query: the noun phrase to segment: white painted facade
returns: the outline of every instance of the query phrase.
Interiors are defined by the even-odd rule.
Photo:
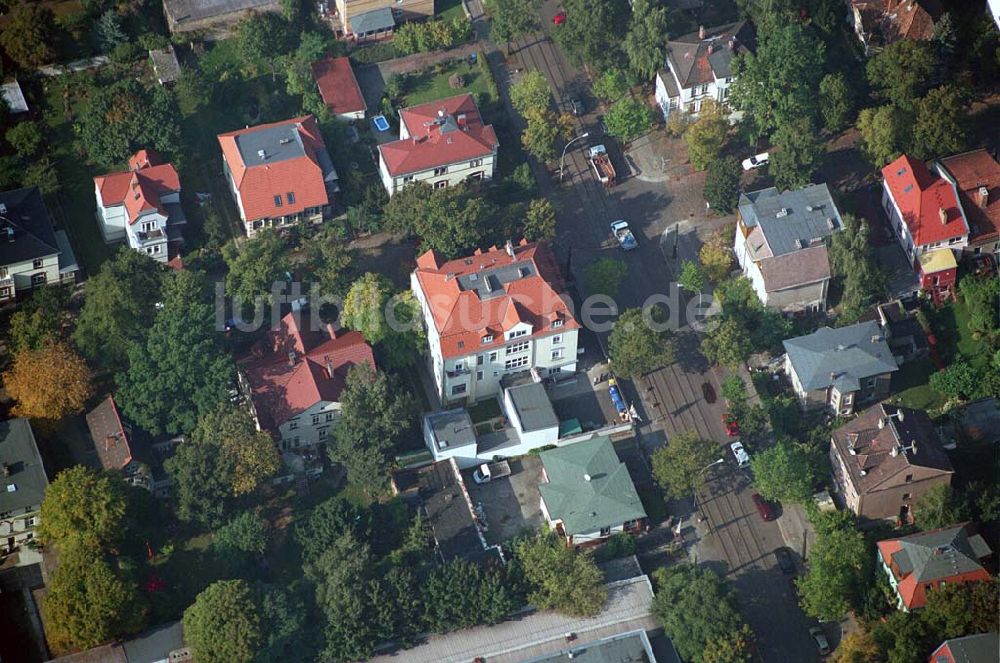
[[[903,220],[903,215],[894,198],[887,183],[883,180],[882,207],[888,216],[893,233],[907,257],[912,264],[921,255],[942,248],[949,248],[955,251],[960,251],[968,246],[968,233],[958,237],[954,237],[949,240],[920,245],[916,245],[907,225]],[[957,189],[953,183],[951,183],[955,196],[955,200],[959,200]],[[964,219],[963,211],[963,221],[968,228],[968,223]]]
[[[509,422],[516,432],[521,442],[521,446],[527,448],[525,452],[555,443],[559,436],[559,423],[553,426],[530,431],[525,431],[516,407],[513,401],[511,389],[504,389],[502,401],[504,411]],[[513,453],[509,455],[521,455]]]
[[[340,403],[327,401],[319,401],[312,406],[296,416],[280,424],[278,428],[280,436],[278,443],[279,448],[283,451],[314,446],[328,441],[332,434],[332,428],[340,413],[341,407]]]
[[[466,180],[491,180],[495,174],[496,150],[491,154],[479,159],[459,161],[412,173],[393,177],[389,172],[381,153],[379,155],[379,169],[382,183],[390,197],[404,186],[414,181],[424,181],[430,184],[435,188],[442,188],[456,185]],[[405,133],[403,126],[400,133]]]
[[[6,265],[0,265],[0,301],[13,298],[19,293],[31,290],[42,285],[61,283],[58,252],[49,255]],[[66,282],[72,282],[74,276],[70,274]]]
[[[709,83],[686,88],[682,88],[679,80],[668,60],[666,70],[661,70],[657,73],[655,83],[655,99],[666,121],[672,112],[685,112],[696,118],[706,100],[713,100],[728,107],[728,100],[731,86],[736,77],[717,78],[713,72],[713,81]],[[730,110],[730,118],[733,122],[738,121],[743,113]],[[671,82],[664,81],[663,76],[670,76]],[[671,89],[677,90],[677,94],[671,94]]]
[[[241,196],[227,162],[223,159],[224,173],[231,192],[237,205],[241,220],[248,238],[252,239],[265,228],[289,228],[304,222],[315,224],[323,222],[324,207],[313,207],[305,208],[302,212],[276,217],[270,217],[254,219],[247,219]]]

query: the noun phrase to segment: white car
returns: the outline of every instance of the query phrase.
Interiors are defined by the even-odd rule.
[[[739,467],[744,468],[749,466],[749,456],[744,447],[740,441],[736,441],[730,444],[731,449]]]
[[[769,154],[765,152],[750,157],[742,161],[742,166],[745,171],[755,169],[768,164],[769,160]]]

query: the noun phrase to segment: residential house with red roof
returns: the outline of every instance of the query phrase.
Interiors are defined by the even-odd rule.
[[[400,110],[400,140],[379,145],[379,169],[384,186],[390,196],[410,182],[426,181],[435,188],[443,188],[467,180],[490,180],[494,177],[499,143],[493,125],[485,125],[472,95],[466,94]]]
[[[933,39],[935,23],[944,13],[944,8],[938,0],[850,0],[850,17],[856,35],[867,53],[903,39],[927,41]]]
[[[870,408],[859,416],[832,432],[829,454],[835,487],[849,509],[860,518],[871,520],[898,519],[905,523],[911,520],[913,505],[938,485],[949,485],[954,471],[933,422],[924,411],[881,403]]]
[[[900,538],[881,541],[877,543],[879,561],[897,598],[899,610],[908,611],[925,607],[929,593],[945,584],[984,581],[989,581],[991,577],[982,562],[992,554],[985,540],[967,523],[950,527],[923,532]]]
[[[922,286],[936,300],[951,297],[958,273],[953,252],[960,252],[968,245],[970,230],[964,211],[959,201],[958,189],[954,183],[936,173],[932,173],[923,162],[904,154],[882,169],[883,179],[882,204],[894,233],[908,259],[920,276]]]
[[[114,243],[124,239],[130,247],[161,262],[165,262],[179,254],[183,241],[181,230],[187,220],[180,203],[181,188],[177,171],[172,164],[163,162],[158,154],[150,150],[140,150],[128,159],[129,171],[111,173],[94,178],[99,226],[106,243]]]
[[[223,153],[224,172],[235,200],[248,237],[252,238],[264,228],[287,228],[304,222],[319,223],[332,212],[333,195],[338,189],[338,176],[314,117],[306,115],[279,122],[260,125],[219,135],[218,139]]]
[[[375,370],[374,353],[361,334],[355,331],[335,331],[331,324],[320,330],[309,329],[298,312],[292,312],[282,318],[279,328],[269,333],[266,345],[258,348],[252,357],[241,365],[240,384],[258,428],[269,431],[277,440],[282,451],[313,446],[323,442],[329,437],[332,425],[340,411],[340,396],[345,388],[348,371],[356,365],[366,364]]]
[[[445,262],[432,250],[420,256],[411,278],[411,289],[421,305],[428,338],[430,367],[441,402],[472,401],[497,395],[501,390],[501,379],[508,374],[530,371],[539,377],[576,371],[579,326],[563,293],[564,283],[551,250],[544,244],[523,242],[516,246],[508,242],[504,248],[491,247],[488,251],[478,250],[471,256]]]
[[[959,200],[970,228],[970,233],[966,253],[975,255],[994,253],[1000,253],[1000,163],[984,148],[937,160],[933,165],[934,169],[957,188]]]
[[[944,641],[931,655],[928,659],[928,663],[995,663],[1000,657],[1000,634],[992,632],[977,634],[954,638]]]
[[[312,63],[311,68],[321,97],[325,105],[339,118],[347,121],[364,119],[367,106],[351,65],[349,57],[328,57]]]
[[[175,440],[165,441],[158,445],[152,445],[142,432],[136,431],[123,419],[112,396],[110,394],[86,415],[86,421],[100,465],[106,470],[121,472],[126,482],[134,486],[145,488],[161,499],[168,497],[171,479],[162,466],[163,455],[172,451]]]
[[[703,25],[698,31],[667,41],[667,53],[666,66],[657,73],[655,80],[655,98],[666,120],[672,112],[682,112],[697,115],[705,101],[710,99],[725,105],[729,97],[730,87],[735,79],[732,63],[736,55],[755,52],[756,46],[756,34],[753,24],[747,20],[706,29]],[[740,114],[733,114],[734,119]]]

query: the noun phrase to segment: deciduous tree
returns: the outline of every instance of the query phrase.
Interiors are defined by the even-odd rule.
[[[549,110],[533,111],[527,114],[527,125],[521,135],[522,145],[527,152],[541,161],[547,161],[553,159],[557,154],[557,144],[561,133],[556,115]]]
[[[842,282],[841,309],[841,321],[846,323],[858,319],[874,303],[879,300],[885,289],[885,277],[875,264],[873,249],[869,240],[870,227],[867,221],[846,213],[842,217],[845,229],[832,235],[829,256],[831,271]]]
[[[863,579],[867,577],[872,556],[865,542],[863,534],[857,530],[851,514],[847,512],[828,512],[817,515],[814,520],[817,532],[817,539],[808,562],[806,574],[796,581],[802,607],[806,614],[821,620],[837,620],[844,616],[861,595]]]
[[[267,521],[249,510],[236,516],[216,531],[212,540],[213,551],[219,556],[230,569],[240,569],[248,566],[255,556],[263,555],[267,548],[270,536],[270,530]]]
[[[556,213],[555,208],[549,200],[544,198],[538,198],[531,201],[526,212],[524,223],[524,237],[531,242],[553,240],[556,236]]]
[[[252,304],[258,298],[262,298],[264,302],[270,303],[276,285],[284,285],[286,281],[285,275],[290,266],[286,242],[276,230],[267,229],[256,237],[238,246],[232,242],[223,247],[223,257],[229,269],[226,279],[226,292],[239,304]]]
[[[247,582],[242,580],[220,580],[210,585],[198,595],[193,604],[184,611],[183,620],[185,641],[198,661],[209,663],[251,663],[264,636],[261,629],[260,611],[254,599],[253,593]]]
[[[700,343],[700,350],[707,360],[715,364],[733,367],[745,362],[754,351],[753,342],[740,320],[733,317],[723,316],[718,323],[708,329]]]
[[[609,110],[605,117],[605,121],[608,133],[627,143],[649,132],[652,128],[652,115],[648,106],[643,102],[630,97],[626,97],[616,102]]]
[[[320,503],[295,522],[294,538],[302,549],[303,560],[306,564],[319,558],[323,551],[331,547],[341,534],[349,532],[358,540],[367,540],[369,536],[369,513],[341,497],[334,497]]]
[[[878,645],[869,634],[863,631],[855,631],[845,635],[836,649],[831,659],[832,663],[879,663],[882,659],[882,653]]]
[[[822,78],[819,85],[820,105],[820,110],[825,128],[832,133],[838,133],[849,125],[853,119],[854,107],[853,95],[844,74],[838,72],[829,74]]]
[[[169,276],[164,285],[163,308],[157,313],[145,343],[134,342],[129,350],[129,368],[118,376],[119,390],[118,395],[124,412],[132,421],[155,434],[163,432],[174,434],[193,430],[199,416],[214,409],[226,396],[227,388],[234,375],[232,362],[221,350],[221,333],[214,328],[215,316],[203,278],[198,274],[185,270]]]
[[[233,496],[239,496],[254,491],[259,485],[276,473],[280,465],[280,459],[273,440],[268,432],[257,429],[249,414],[245,409],[221,402],[212,410],[206,412],[199,417],[197,425],[192,434],[193,443],[216,446],[220,454],[230,459],[233,470],[229,483]]]
[[[760,494],[769,499],[804,504],[812,496],[815,477],[813,460],[808,452],[797,443],[786,440],[751,456],[751,464],[755,479],[755,484]]]
[[[629,93],[629,86],[625,73],[620,69],[612,68],[604,71],[604,72],[593,85],[593,92],[597,97],[606,102],[613,102],[617,101]]]
[[[577,552],[564,544],[555,533],[550,532],[519,540],[516,545],[516,554],[529,586],[529,601],[539,609],[553,609],[564,614],[577,617],[592,617],[600,612],[607,597],[603,574],[589,554]]]
[[[772,140],[776,148],[770,160],[769,169],[775,180],[775,186],[781,190],[792,190],[804,187],[812,182],[820,166],[824,151],[824,147],[809,119],[803,117],[787,120],[775,131]]]
[[[692,166],[697,170],[705,170],[714,161],[718,159],[729,130],[729,123],[725,116],[724,107],[713,101],[707,100],[703,104],[697,120],[689,126],[683,136]]]
[[[967,103],[961,90],[953,85],[946,85],[929,90],[924,97],[915,101],[916,111],[912,143],[909,150],[917,159],[929,159],[942,155],[955,154],[966,150]],[[947,112],[941,111],[948,108]]]
[[[990,632],[1000,620],[996,598],[999,593],[996,579],[965,583],[945,583],[927,594],[927,605],[920,615],[936,634],[939,641],[974,634]]]
[[[659,307],[653,306],[645,310],[637,308],[625,309],[615,322],[608,341],[608,349],[612,365],[616,373],[623,376],[635,378],[671,363],[674,359],[674,347],[670,332],[664,329],[666,315]]]
[[[50,62],[55,56],[52,46],[55,41],[55,24],[53,12],[45,5],[29,2],[18,2],[10,12],[4,30],[0,31],[0,45],[11,59],[23,67],[31,68]]]
[[[908,113],[895,106],[886,105],[881,107],[863,109],[858,116],[857,126],[861,135],[863,151],[870,162],[877,168],[881,168],[898,157],[909,143],[911,139],[911,119]]]
[[[522,117],[527,118],[531,115],[542,113],[550,110],[550,102],[552,95],[551,87],[546,77],[540,70],[535,69],[525,73],[511,86],[510,93],[511,104]]]
[[[697,293],[700,297],[702,291],[706,284],[706,276],[699,263],[689,260],[685,260],[682,264],[681,271],[677,278],[678,285],[693,295]]]
[[[702,663],[748,663],[753,660],[754,636],[748,625],[744,624],[737,631],[726,636],[714,639],[708,642],[702,654]]]
[[[493,0],[490,4],[491,36],[495,42],[506,42],[506,51],[510,52],[511,42],[519,37],[537,29],[538,24],[536,4],[534,0]]]
[[[591,263],[584,270],[584,284],[588,295],[602,294],[612,298],[618,295],[621,284],[628,272],[627,264],[623,260],[605,257]]]
[[[621,37],[627,30],[630,13],[626,0],[612,0],[596,3],[585,0],[567,0],[562,4],[567,16],[565,22],[552,31],[552,37],[572,62],[577,65],[585,64],[596,65],[600,71],[616,64],[620,54],[619,44]]]
[[[384,307],[392,293],[392,284],[385,276],[370,272],[357,279],[351,286],[344,300],[342,315],[342,321],[344,325],[361,333],[370,344],[377,344],[382,342],[390,332],[384,313]]]
[[[714,231],[706,240],[699,250],[698,257],[708,279],[714,283],[720,283],[727,278],[732,269],[733,261],[731,245],[732,241],[732,230],[731,225]],[[711,165],[709,172],[711,176]]]
[[[655,570],[653,576],[656,591],[653,602],[652,611],[682,658],[688,661],[701,661],[710,643],[726,640],[741,632],[743,622],[735,608],[731,592],[720,577],[709,568],[685,564]],[[719,645],[713,645],[711,651]]]
[[[42,145],[43,141],[42,133],[37,124],[30,121],[24,121],[15,125],[6,131],[5,136],[6,140],[20,157],[25,158],[29,158],[35,155]]]
[[[914,519],[923,530],[927,531],[954,525],[966,519],[967,514],[961,500],[955,494],[954,490],[947,484],[941,484],[931,488],[918,500],[913,509]]]
[[[35,291],[30,301],[26,303],[11,317],[10,326],[11,348],[14,354],[26,349],[37,350],[60,337],[61,325],[65,307],[69,299],[69,289],[59,286],[49,286]]]
[[[907,110],[912,110],[915,101],[923,95],[932,85],[939,70],[939,64],[932,42],[902,39],[891,43],[867,62],[866,71],[869,83],[881,99]]]
[[[92,392],[89,370],[85,362],[65,342],[54,340],[47,343],[38,349],[23,349],[15,356],[11,368],[3,374],[3,383],[9,397],[17,401],[11,412],[16,416],[27,417],[43,427],[51,430],[55,428],[60,420],[69,415],[82,412],[87,400]]]
[[[47,544],[63,544],[73,541],[79,541],[91,546],[114,547],[125,535],[124,526],[128,509],[128,485],[114,472],[103,472],[83,466],[74,466],[59,473],[48,487],[41,505],[41,522],[38,529],[38,539]]]
[[[652,456],[652,469],[655,480],[672,499],[680,499],[692,494],[704,479],[703,470],[712,462],[720,457],[718,446],[714,442],[700,438],[695,431],[686,431],[672,437],[667,444],[656,450]]]
[[[161,294],[164,267],[155,260],[128,247],[123,247],[113,258],[102,265],[101,270],[87,281],[85,301],[74,334],[75,343],[86,358],[106,369],[123,368],[127,363],[129,343],[144,340],[155,317],[157,303],[162,301]]]
[[[77,541],[72,541],[60,546],[59,563],[51,575],[41,607],[46,626],[46,638],[55,651],[66,652],[72,649],[87,649],[139,631],[145,625],[147,609],[135,583],[114,568],[106,553],[96,546]]]
[[[274,77],[280,56],[287,54],[292,47],[288,26],[284,19],[271,12],[251,12],[236,27],[236,44],[243,61],[253,74],[265,68]]]
[[[667,7],[653,0],[637,0],[633,3],[632,16],[628,31],[622,43],[622,48],[628,60],[630,69],[639,77],[645,79],[651,79],[665,62],[668,18]]]
[[[186,522],[193,522],[203,527],[217,527],[225,522],[233,504],[232,479],[235,471],[232,458],[220,453],[215,445],[197,443],[192,440],[185,440],[178,445],[174,455],[166,460],[164,464],[166,470],[173,480],[175,497],[177,501],[176,512],[179,519]]]
[[[484,220],[492,217],[494,210],[483,198],[474,194],[463,186],[457,186],[434,190],[427,183],[417,182],[407,186],[392,196],[385,208],[384,221],[387,230],[415,235],[421,239],[423,248],[432,249],[445,257],[454,257],[477,245],[483,236]]]

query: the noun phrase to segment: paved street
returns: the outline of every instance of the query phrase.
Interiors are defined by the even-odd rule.
[[[544,196],[557,202],[560,208],[557,248],[578,281],[585,266],[604,254],[625,260],[629,271],[618,298],[620,307],[641,306],[651,294],[668,294],[680,261],[696,258],[701,239],[728,220],[707,216],[702,196],[703,176],[690,173],[681,158],[643,159],[641,176],[634,176],[626,157],[612,149],[612,157],[619,174],[619,184],[607,191],[597,182],[584,156],[585,145],[602,142],[594,100],[587,99],[587,114],[577,120],[577,133],[589,131],[592,136],[573,145],[566,155],[562,182],[539,163],[532,163]],[[761,652],[765,661],[796,663],[815,660],[817,655],[788,578],[777,568],[773,550],[784,544],[777,523],[763,523],[750,500],[749,479],[724,471],[707,484],[702,507],[709,521],[701,525],[703,538],[696,548],[706,561],[731,578],[748,621],[761,638]],[[697,350],[698,336],[690,329],[683,311],[677,311],[681,326],[677,334],[677,362],[638,381],[629,395],[635,400],[645,422],[639,430],[639,440],[648,453],[678,432],[691,429],[720,443],[720,453],[729,454],[721,421],[725,405],[720,391],[725,372],[708,366]],[[569,65],[557,47],[542,34],[516,40],[505,65],[495,51],[491,58],[505,91],[520,70],[539,69],[549,78],[559,110],[567,110],[569,97],[579,94],[585,83],[584,75]],[[621,218],[628,220],[639,240],[639,250],[623,254],[609,234],[608,223]],[[543,23],[549,30],[556,5],[550,1],[542,7]],[[705,399],[704,383],[716,394],[712,403]],[[686,304],[689,297],[681,294],[680,301]]]

